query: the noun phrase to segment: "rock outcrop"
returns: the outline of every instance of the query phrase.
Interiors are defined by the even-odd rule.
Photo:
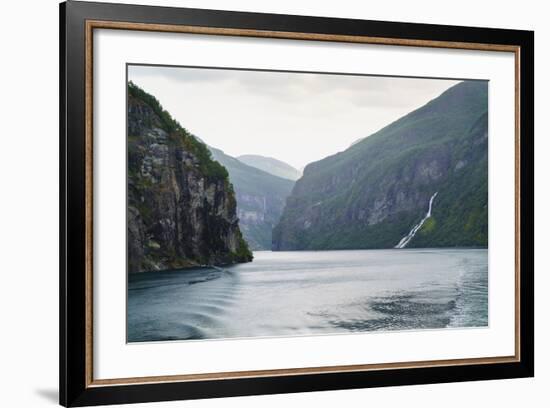
[[[183,128],[164,111],[157,100],[130,82],[128,89],[128,200],[127,216],[128,226],[128,268],[130,273],[158,270],[174,269],[207,264],[226,264],[251,261],[252,255],[242,236],[236,211],[235,195],[226,170],[222,165],[212,159],[207,147]]]

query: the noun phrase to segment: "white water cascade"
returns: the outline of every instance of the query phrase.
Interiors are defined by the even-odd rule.
[[[418,231],[423,225],[427,219],[431,217],[432,205],[434,200],[438,193],[439,192],[435,192],[432,196],[429,201],[429,207],[427,213],[421,221],[412,228],[408,235],[404,236],[394,248],[401,249],[406,247]]]

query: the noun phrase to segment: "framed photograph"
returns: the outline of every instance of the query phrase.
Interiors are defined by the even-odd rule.
[[[534,33],[525,31],[68,1],[60,6],[60,181],[61,185],[60,306],[60,404],[78,406],[523,377],[534,375],[533,279]]]

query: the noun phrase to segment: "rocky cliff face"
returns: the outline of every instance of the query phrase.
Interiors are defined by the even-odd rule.
[[[156,99],[130,82],[128,96],[128,267],[130,273],[188,267],[199,264],[225,264],[250,261],[252,256],[241,234],[236,211],[236,199],[225,168],[211,158],[207,147],[186,131],[164,111]]]
[[[273,250],[377,248],[392,248],[426,215],[430,198],[438,191],[433,203],[432,214],[408,245],[429,247],[446,246],[487,246],[487,82],[467,81],[453,87],[434,100],[376,133],[354,144],[345,151],[308,165],[289,198],[280,222],[274,231]]]
[[[294,181],[280,177],[244,163],[226,154],[220,150],[210,147],[213,157],[219,162],[224,165],[228,172],[236,193],[238,217],[243,234],[250,247],[254,250],[270,250],[272,243],[272,230],[279,220],[284,208],[286,198],[290,193],[294,184]]]

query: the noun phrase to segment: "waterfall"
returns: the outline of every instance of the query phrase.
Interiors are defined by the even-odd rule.
[[[423,225],[427,219],[431,217],[432,206],[433,202],[438,193],[437,191],[430,197],[428,211],[422,220],[412,228],[408,235],[404,236],[394,248],[402,249],[406,247],[418,231]]]

